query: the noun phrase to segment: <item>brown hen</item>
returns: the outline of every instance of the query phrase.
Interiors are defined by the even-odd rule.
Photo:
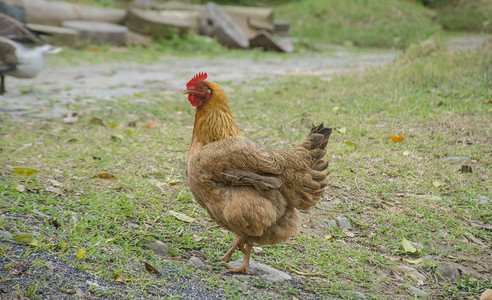
[[[218,84],[206,80],[207,73],[199,73],[188,82],[185,92],[190,102],[196,109],[192,140],[187,165],[188,184],[195,198],[217,224],[236,234],[236,238],[224,258],[224,263],[230,273],[249,274],[249,261],[253,244],[273,244],[282,242],[296,234],[300,221],[299,210],[306,210],[315,205],[325,191],[327,174],[324,172],[328,165],[323,159],[332,129],[323,125],[313,126],[306,140],[297,147],[278,149],[269,149],[259,146],[244,136],[236,125],[223,90]],[[244,253],[243,261],[240,267],[234,267],[228,264],[236,248]]]

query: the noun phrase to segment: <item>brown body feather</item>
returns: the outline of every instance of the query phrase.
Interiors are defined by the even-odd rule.
[[[249,245],[253,243],[272,244],[284,241],[296,233],[299,223],[299,210],[306,210],[315,205],[325,191],[327,174],[324,172],[328,165],[322,158],[332,129],[322,126],[314,126],[305,141],[297,147],[278,149],[269,149],[259,146],[242,135],[233,118],[224,92],[217,84],[205,81],[212,91],[210,99],[197,108],[187,169],[188,183],[195,198],[201,206],[205,208],[213,220],[223,227],[235,233],[238,237],[226,256],[226,263],[235,247],[242,243]],[[247,273],[247,269],[232,271]]]

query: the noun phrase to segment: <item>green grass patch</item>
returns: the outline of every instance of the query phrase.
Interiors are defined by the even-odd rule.
[[[280,19],[292,20],[292,36],[304,38],[306,43],[321,43],[348,44],[365,47],[390,47],[405,48],[411,44],[427,38],[439,31],[439,27],[432,22],[433,11],[423,7],[403,1],[394,0],[372,1],[360,0],[354,1],[309,0],[300,2],[291,2],[283,5],[279,5],[276,9],[276,17]]]

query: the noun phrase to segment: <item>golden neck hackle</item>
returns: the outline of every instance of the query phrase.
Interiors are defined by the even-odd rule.
[[[195,119],[193,133],[193,140],[202,144],[203,145],[231,137],[239,136],[243,135],[237,126],[230,110],[225,93],[221,87],[215,83],[207,81],[208,86],[213,90],[212,95],[210,99],[200,107],[196,109]]]

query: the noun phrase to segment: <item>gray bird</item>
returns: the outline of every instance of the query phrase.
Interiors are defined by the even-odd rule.
[[[60,53],[61,49],[48,44],[40,45],[41,41],[34,32],[30,30],[21,22],[4,14],[0,14],[0,95],[5,93],[5,75],[21,78],[31,78],[36,76],[44,67],[46,54]]]

